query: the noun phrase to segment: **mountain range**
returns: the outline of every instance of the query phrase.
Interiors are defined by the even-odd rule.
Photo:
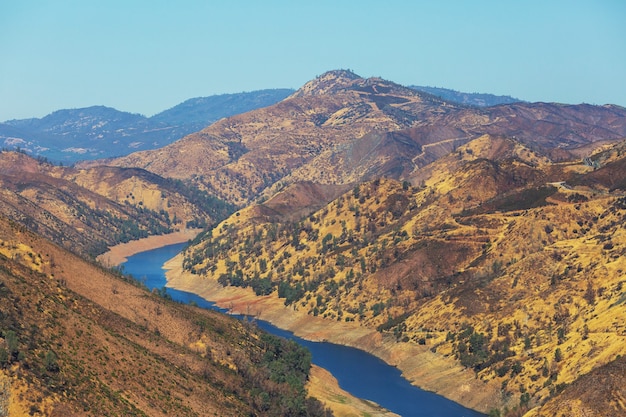
[[[140,150],[156,149],[171,143],[191,133],[201,130],[219,119],[275,104],[294,92],[290,89],[268,89],[259,91],[192,98],[169,109],[150,117],[124,112],[106,106],[94,106],[86,108],[58,110],[42,118],[11,120],[0,123],[0,140],[6,149],[21,149],[34,156],[43,157],[55,162],[70,164],[79,161],[121,156]],[[474,106],[489,106],[520,101],[511,97],[477,93],[466,93],[434,87],[411,86],[415,90],[422,91],[445,99],[451,102]]]
[[[20,148],[34,156],[43,157],[56,162],[70,164],[79,160],[101,158],[124,155],[133,151],[160,148],[188,134],[199,130],[222,118],[269,105],[280,101],[293,91],[288,89],[272,89],[250,92],[193,98],[151,117],[123,112],[109,107],[99,106],[78,109],[58,110],[40,119],[11,120],[0,123],[0,141],[6,149]]]
[[[625,412],[623,378],[614,374],[623,368],[626,353],[624,272],[626,268],[626,238],[623,227],[626,210],[626,111],[623,107],[514,102],[487,106],[467,105],[378,78],[363,78],[352,72],[341,70],[324,73],[274,104],[230,116],[158,149],[138,151],[122,157],[83,161],[70,168],[54,166],[20,153],[3,152],[0,166],[2,219],[90,259],[115,243],[142,236],[201,226],[205,229],[179,257],[181,279],[198,287],[228,287],[230,296],[218,301],[237,309],[234,291],[263,304],[266,314],[274,317],[297,316],[295,332],[314,326],[316,336],[369,350],[395,365],[419,385],[491,415],[571,415],[618,415]],[[9,258],[27,260],[41,252],[20,248],[17,234],[6,246],[13,248]],[[344,326],[340,336],[329,332],[337,322]]]
[[[506,136],[556,161],[583,157],[590,147],[626,136],[625,110],[617,106],[566,105],[547,103],[517,103],[486,108],[463,106],[377,78],[364,79],[348,71],[332,71],[308,83],[286,99],[272,106],[221,120],[201,131],[154,151],[137,152],[121,158],[106,160],[107,165],[141,167],[163,176],[191,181],[232,204],[243,205],[264,194],[270,195],[279,187],[305,180],[321,185],[350,186],[359,182],[383,176],[406,179],[419,174],[421,168],[482,135]],[[98,165],[97,161],[85,163],[79,166]]]

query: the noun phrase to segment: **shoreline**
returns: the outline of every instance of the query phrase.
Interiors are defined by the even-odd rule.
[[[135,240],[109,247],[108,251],[98,256],[96,260],[106,267],[117,266],[127,261],[127,258],[138,253],[170,245],[186,242],[196,237],[203,229],[184,229],[172,233],[161,235],[155,235],[137,240]]]
[[[353,417],[357,415],[376,417],[399,417],[399,416],[375,404],[352,395],[339,387],[336,379],[326,370],[316,365],[312,365],[310,379],[306,387],[308,394],[323,400],[326,406],[332,409],[336,417]],[[97,260],[106,266],[116,266],[126,261],[128,257],[141,252],[159,248],[173,244],[182,243],[195,238],[203,229],[187,229],[165,235],[158,235],[117,245],[109,248],[107,252],[97,257]],[[175,261],[176,257],[166,263],[165,267],[168,268],[169,262]]]
[[[215,280],[200,277],[182,270],[183,255],[179,254],[165,263],[167,287],[196,294],[235,314],[253,315],[278,327],[292,332],[297,336],[310,341],[324,341],[356,348],[374,355],[390,365],[398,368],[409,382],[423,390],[433,392],[473,410],[485,413],[502,405],[499,384],[488,383],[476,378],[474,372],[463,367],[455,361],[434,353],[427,347],[409,343],[397,343],[393,337],[384,335],[375,330],[349,323],[333,321],[309,315],[291,306],[286,307],[283,300],[278,298],[276,293],[265,296],[256,296],[250,288],[223,287]]]
[[[179,254],[165,263],[167,287],[196,294],[236,314],[253,315],[278,327],[292,332],[297,336],[312,341],[325,341],[360,349],[376,356],[388,364],[397,367],[410,383],[424,390],[436,393],[469,408],[485,413],[500,405],[500,388],[476,379],[474,373],[462,367],[454,361],[433,353],[426,347],[405,343],[398,343],[390,337],[383,335],[375,330],[348,323],[332,321],[318,317],[311,316],[292,307],[286,307],[283,300],[278,298],[275,293],[267,296],[256,296],[250,288],[222,287],[217,281],[197,276],[182,270],[183,255]],[[105,265],[118,265],[126,261],[127,257],[137,253],[173,244],[186,242],[196,236],[202,229],[188,229],[170,234],[150,237],[114,246],[96,259]],[[373,415],[393,415],[379,409]],[[336,395],[325,398],[333,409],[333,399]],[[341,415],[354,415],[349,412]],[[352,397],[357,403],[359,398]]]

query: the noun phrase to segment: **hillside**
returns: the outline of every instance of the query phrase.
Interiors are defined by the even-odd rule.
[[[195,290],[227,293],[221,301],[234,303],[245,292],[238,308],[269,307],[265,314],[302,329],[309,325],[313,336],[370,350],[401,369],[416,384],[493,415],[548,415],[560,405],[586,401],[585,413],[625,412],[617,384],[583,393],[584,381],[601,381],[620,368],[626,351],[624,272],[626,268],[626,238],[623,227],[626,210],[626,109],[616,106],[566,105],[555,103],[515,103],[476,108],[451,102],[378,78],[366,79],[342,70],[324,73],[274,105],[228,117],[160,149],[137,152],[121,158],[83,162],[72,168],[56,167],[18,153],[0,153],[1,210],[10,220],[78,253],[92,257],[115,243],[189,227],[206,227],[177,261],[182,282]],[[79,268],[60,281],[71,291],[133,322],[137,317],[107,292],[87,290]],[[9,236],[7,261],[31,262],[49,275],[52,267],[39,260],[50,249],[33,251],[34,239],[23,233]],[[76,257],[63,268],[82,265]]]
[[[103,106],[94,106],[86,108],[58,110],[40,119],[8,120],[0,124],[0,144],[7,149],[18,148],[34,156],[68,164],[83,160],[121,156],[139,150],[154,149],[164,146],[193,132],[199,131],[219,119],[274,104],[294,92],[288,89],[272,89],[258,91],[193,98],[151,117],[121,111]]]
[[[347,143],[372,131],[392,131],[412,126],[417,114],[423,117],[435,112],[448,112],[448,106],[435,98],[381,79],[364,79],[346,71],[332,71],[306,84],[291,96],[275,105],[218,121],[211,126],[159,150],[134,153],[126,157],[105,162],[110,165],[141,167],[165,177],[191,179],[199,186],[227,201],[239,205],[246,204],[263,190],[279,181],[294,170],[309,163],[318,155]],[[333,172],[320,171],[319,175],[328,183]]]
[[[105,251],[108,246],[156,234],[161,234],[190,227],[201,227],[217,222],[232,212],[231,206],[215,198],[188,187],[184,183],[164,179],[144,170],[104,167],[97,167],[85,170],[54,166],[15,152],[0,152],[0,159],[0,206],[4,216],[71,250],[94,257]]]
[[[58,247],[0,216],[0,393],[0,410],[3,415],[59,416],[78,415],[194,416],[289,415],[329,415],[318,401],[305,397],[304,385],[310,368],[310,354],[297,345],[260,332],[253,326],[218,313],[182,305],[150,293],[128,278],[109,272]]]
[[[294,92],[290,89],[267,89],[258,91],[216,95],[207,97],[198,97],[189,99],[169,109],[159,113],[149,118],[151,122],[158,122],[178,126],[184,126],[187,133],[196,132],[223,118],[265,107],[275,104]]]
[[[196,241],[186,253],[183,267],[209,280],[226,286],[249,287],[260,296],[272,294],[284,299],[285,304],[331,321],[342,321],[394,336],[398,343],[425,345],[442,357],[471,369],[501,400],[492,408],[518,413],[540,406],[582,376],[626,354],[626,332],[620,317],[625,314],[623,279],[626,238],[621,227],[626,210],[624,190],[600,184],[572,187],[573,183],[587,184],[622,162],[621,158],[595,170],[579,161],[556,164],[517,141],[487,135],[471,141],[421,169],[416,176],[403,181],[377,179],[359,184],[327,205],[297,219],[279,214],[288,211],[284,204],[303,194],[301,185],[286,188],[266,202],[245,208]]]
[[[525,146],[555,161],[565,161],[584,156],[589,148],[612,142],[626,136],[626,109],[614,106],[564,105],[549,103],[517,103],[486,108],[475,108],[459,105],[377,78],[364,79],[349,71],[330,71],[306,84],[288,98],[272,106],[224,119],[159,150],[133,153],[127,157],[106,161],[109,165],[144,168],[165,177],[191,180],[199,187],[236,205],[244,206],[259,196],[269,198],[286,185],[303,181],[319,184],[352,186],[358,182],[383,176],[389,176],[401,180],[417,173],[421,168],[466,143],[485,134],[514,138]]]

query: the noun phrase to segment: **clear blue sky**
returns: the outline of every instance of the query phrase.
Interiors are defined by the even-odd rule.
[[[0,121],[16,118],[41,117],[57,109],[104,105],[149,116],[193,97],[280,87],[296,88],[329,69],[351,69],[363,77],[379,76],[397,83],[445,87],[468,92],[485,92],[512,96],[531,101],[626,105],[626,0],[463,1],[443,0],[328,1],[230,0],[209,1],[177,0],[0,0]]]

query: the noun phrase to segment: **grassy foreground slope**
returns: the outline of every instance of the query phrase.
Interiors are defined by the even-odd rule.
[[[217,313],[181,305],[147,291],[125,277],[113,274],[66,251],[10,221],[0,217],[0,414],[5,415],[147,415],[228,416],[257,415],[328,415],[318,401],[307,397],[304,387],[310,367],[310,354],[296,345],[260,332],[255,327]]]

